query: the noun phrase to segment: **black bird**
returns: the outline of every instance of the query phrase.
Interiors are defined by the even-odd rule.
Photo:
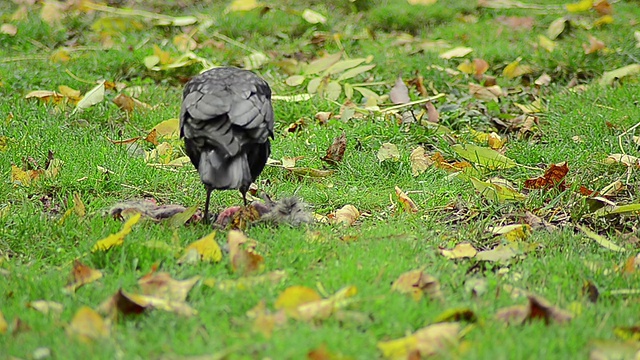
[[[271,90],[266,81],[249,71],[231,67],[222,67],[206,71],[190,80],[185,86],[180,117],[180,136],[184,139],[186,152],[198,172],[207,192],[205,207],[205,221],[209,221],[208,214],[211,193],[213,189],[238,189],[242,194],[245,207],[247,203],[246,194],[250,185],[263,170],[271,151],[269,137],[273,138],[274,117],[271,99]]]

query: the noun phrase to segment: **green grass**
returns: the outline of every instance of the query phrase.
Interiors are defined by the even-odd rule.
[[[540,175],[549,164],[567,161],[569,191],[529,191],[524,202],[500,204],[485,199],[466,181],[434,167],[413,178],[408,154],[418,145],[458,160],[446,139],[417,124],[402,126],[392,117],[369,116],[344,122],[332,119],[324,126],[313,118],[318,111],[339,112],[339,104],[315,98],[301,103],[274,101],[277,125],[271,158],[303,156],[297,165],[320,169],[326,149],[344,129],[348,142],[345,158],[328,178],[298,178],[278,167],[267,167],[256,183],[275,199],[297,194],[323,216],[350,203],[366,214],[352,227],[316,223],[302,228],[255,225],[246,230],[247,236],[258,241],[266,271],[284,270],[288,277],[281,283],[225,292],[199,282],[189,294],[188,302],[199,314],[189,318],[157,310],[123,318],[112,325],[110,338],[87,344],[66,336],[65,329],[80,306],[96,307],[120,288],[136,293],[138,280],[156,264],[177,279],[192,278],[238,279],[226,253],[218,264],[177,265],[178,251],[154,249],[144,244],[152,239],[185,246],[212,231],[200,222],[174,230],[166,223],[140,222],[126,238],[124,245],[105,252],[90,253],[95,241],[119,230],[122,224],[103,213],[118,201],[152,196],[161,204],[204,205],[205,190],[190,165],[173,172],[153,167],[108,140],[143,136],[158,122],[178,116],[183,81],[202,69],[196,65],[166,73],[146,70],[143,59],[153,53],[153,44],[179,57],[173,37],[194,28],[148,27],[113,33],[114,47],[104,50],[90,25],[104,13],[72,14],[53,28],[31,12],[26,20],[11,20],[15,4],[0,4],[0,22],[17,25],[17,35],[0,34],[0,137],[8,142],[0,157],[0,310],[9,323],[8,332],[0,335],[0,358],[30,358],[37,347],[50,347],[54,358],[157,358],[225,354],[231,359],[300,359],[323,345],[332,353],[355,359],[382,358],[376,342],[398,338],[433,323],[441,313],[454,308],[471,308],[479,319],[448,356],[475,359],[572,358],[587,357],[592,340],[615,340],[614,327],[639,325],[637,296],[611,295],[612,290],[637,288],[638,272],[623,274],[621,270],[638,245],[626,244],[627,252],[611,252],[574,230],[581,223],[623,245],[619,233],[636,232],[637,215],[596,219],[589,216],[585,198],[575,191],[582,185],[596,191],[620,178],[627,188],[612,200],[622,204],[638,202],[638,172],[602,163],[609,154],[622,152],[617,137],[640,120],[638,76],[626,78],[606,87],[596,85],[602,73],[636,62],[640,56],[633,37],[640,12],[634,3],[615,2],[614,24],[592,29],[572,27],[552,54],[532,46],[555,18],[565,15],[592,23],[597,17],[593,12],[578,15],[559,10],[538,11],[477,8],[475,1],[412,7],[400,1],[357,1],[353,4],[311,6],[329,18],[325,25],[310,25],[299,16],[305,5],[287,1],[263,14],[258,9],[245,13],[225,13],[226,3],[210,2],[195,6],[133,3],[133,7],[177,16],[197,14],[213,21],[193,34],[197,43],[217,42],[193,51],[218,65],[240,65],[248,50],[215,37],[220,33],[267,55],[273,60],[257,70],[280,96],[302,93],[306,88],[283,85],[288,75],[277,63],[288,58],[306,62],[325,53],[343,52],[351,58],[371,56],[376,67],[366,76],[388,84],[369,87],[378,94],[387,94],[399,73],[406,81],[421,73],[426,86],[448,94],[434,104],[441,110],[440,121],[455,131],[451,138],[463,143],[470,140],[469,129],[493,132],[492,117],[522,114],[513,104],[541,98],[549,110],[540,115],[539,133],[532,139],[518,139],[517,133],[500,133],[508,138],[505,155],[526,167],[482,173],[482,181],[496,175],[510,180],[520,191],[525,180]],[[359,291],[347,309],[356,313],[355,318],[304,322],[291,319],[268,338],[252,330],[253,321],[245,314],[263,299],[270,310],[280,294],[293,285],[304,285],[331,294],[351,284]],[[438,251],[465,241],[480,249],[490,249],[502,241],[486,231],[489,226],[521,223],[527,210],[558,226],[553,232],[535,228],[525,243],[538,245],[536,250],[501,264],[447,259]],[[126,115],[108,100],[81,112],[23,97],[32,90],[56,90],[62,84],[87,93],[100,78],[143,89],[138,99],[156,107]],[[474,48],[471,56],[486,60],[499,85],[511,92],[498,103],[487,104],[468,96],[468,82],[477,82],[463,74],[450,75],[429,65],[455,69],[463,59],[442,60],[437,52],[419,51],[418,43],[428,39]],[[503,288],[507,284],[543,296],[559,308],[575,310],[574,320],[565,326],[537,321],[517,326],[505,326],[493,317],[501,307],[526,303],[526,298],[513,299]],[[401,273],[420,268],[440,281],[445,301],[419,300],[392,291],[390,285]],[[26,166],[29,157],[43,167],[50,150],[63,164],[57,176],[22,187],[11,183],[11,165]],[[104,277],[69,296],[62,291],[75,258],[103,272]],[[533,16],[533,29],[516,32],[494,21],[501,16]],[[518,58],[535,69],[532,74],[510,80],[502,77],[503,68]],[[416,215],[399,212],[394,186],[407,190],[420,209]],[[26,306],[34,300],[52,300],[65,306],[61,314],[44,315]],[[398,145],[401,156],[399,162],[379,162],[375,154],[385,141]],[[242,203],[238,192],[214,192],[214,210]],[[609,53],[585,55],[582,46],[591,34],[606,43]],[[61,223],[62,214],[73,206],[73,194],[77,192],[88,209],[85,218],[72,214]],[[586,280],[595,283],[602,295],[594,305],[581,292]],[[486,281],[486,291],[475,297],[464,286],[474,277]],[[48,59],[53,51],[65,46],[71,49],[69,62],[55,63]],[[554,79],[549,87],[534,88],[525,85],[545,72]],[[393,46],[401,31],[412,34],[417,40],[409,45]],[[285,129],[302,117],[306,123],[299,132],[288,134]],[[589,87],[583,92],[565,88],[573,78]],[[624,152],[637,156],[637,146],[624,138]],[[321,47],[310,41],[318,32],[329,36]],[[17,318],[28,325],[29,330],[15,331]],[[460,22],[461,15],[475,15],[476,23]],[[218,231],[217,242],[226,243],[226,231]],[[347,82],[365,82],[364,75]],[[331,36],[342,33],[339,44]],[[411,88],[412,100],[421,96]]]

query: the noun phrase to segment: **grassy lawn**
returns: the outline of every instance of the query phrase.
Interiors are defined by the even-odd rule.
[[[528,3],[465,1],[412,5],[404,1],[360,0],[322,5],[288,1],[238,12],[227,1],[110,1],[111,6],[48,2],[21,6],[18,1],[0,3],[0,200],[0,358],[245,359],[416,359],[436,354],[444,358],[503,359],[637,358],[640,319],[638,237],[639,193],[637,124],[640,116],[640,48],[640,8],[635,1],[614,1],[611,14],[602,4],[579,11],[551,1]],[[255,185],[276,200],[296,195],[309,205],[317,221],[300,227],[256,223],[243,230],[253,250],[241,250],[264,257],[257,271],[240,271],[229,254],[228,229],[217,229],[215,239],[222,250],[221,260],[180,263],[186,247],[214,231],[196,215],[184,226],[142,218],[118,247],[94,251],[95,242],[121,230],[124,224],[107,213],[117,202],[152,198],[158,205],[204,206],[205,191],[192,165],[166,166],[184,155],[177,136],[161,137],[159,145],[144,140],[155,125],[179,116],[183,84],[207,65],[247,66],[269,81],[274,93],[275,129],[271,158],[277,162],[265,168]],[[132,296],[146,291],[139,281],[156,269],[178,280],[198,278],[182,306],[152,306],[135,299],[141,315],[122,305],[113,311],[101,305],[121,289]],[[337,80],[340,92],[293,102],[293,96],[307,93],[326,67],[314,74],[305,64],[341,52],[340,61],[362,59],[357,66],[376,65],[351,78]],[[102,273],[102,277],[73,291],[65,291],[76,260]],[[332,142],[344,132],[348,141],[343,159],[333,166],[321,161]],[[215,191],[211,199],[214,213],[243,202],[238,191]],[[388,96],[400,74],[415,105],[394,106]],[[505,156],[491,166],[477,154],[465,159],[456,148],[474,145]],[[106,80],[105,98],[76,110],[80,97],[59,86],[75,89],[87,99],[99,80]],[[569,172],[562,178],[545,177],[548,186],[529,185],[554,164],[566,163]],[[468,242],[477,251],[463,258],[447,258],[442,251]],[[333,172],[303,177],[281,163],[296,156],[296,167]],[[357,207],[360,217],[346,225],[335,220],[345,205]],[[429,166],[414,175],[414,149],[423,146]],[[118,95],[144,103],[126,112],[113,102]],[[415,336],[401,345],[391,342],[430,326],[437,335]],[[489,180],[509,181],[512,192],[498,196]],[[432,96],[438,124],[428,121],[423,99]],[[379,150],[388,143],[396,146],[398,157],[382,160]],[[84,323],[73,320],[90,308],[101,314]],[[490,150],[485,136],[493,132],[505,143]],[[449,58],[440,54],[463,46],[473,52]],[[395,190],[399,187],[418,207],[412,212]],[[606,160],[610,155],[625,153],[629,164]],[[495,234],[495,226],[517,225],[511,233]],[[625,67],[628,72],[607,81],[607,72]],[[409,284],[400,276],[414,270],[422,271]],[[305,8],[326,17],[316,24]],[[444,322],[457,325],[450,333],[437,327]],[[307,303],[311,320],[300,315],[307,299]],[[301,84],[292,86],[292,75],[302,75]],[[546,299],[548,306],[531,305],[538,298]],[[326,121],[317,120],[322,112],[332,113]],[[443,156],[445,162],[431,161],[435,153]],[[342,110],[349,97],[354,110]],[[336,81],[347,69],[329,76]],[[450,167],[471,165],[456,173]],[[139,136],[138,142],[117,143]]]

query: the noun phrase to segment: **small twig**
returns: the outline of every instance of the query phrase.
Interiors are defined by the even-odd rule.
[[[224,35],[216,31],[211,34],[211,36],[215,37],[227,42],[232,45],[236,46],[242,49],[251,53],[261,53],[261,52],[235,40]]]
[[[380,110],[381,113],[384,113],[411,106],[418,104],[429,102],[431,101],[445,96],[445,93],[441,93],[434,96],[427,98],[414,101],[402,104],[400,104],[393,106]]]
[[[640,122],[639,122],[635,124],[635,125],[628,129],[618,136],[618,143],[622,154],[626,155],[626,153],[624,150],[622,142],[622,137],[633,131],[638,127],[640,126]]]
[[[89,84],[95,84],[95,81],[91,81],[80,78],[76,75],[72,73],[69,69],[66,69],[65,72],[71,77],[75,80],[81,82]]]
[[[30,56],[21,56],[8,58],[0,59],[0,63],[6,63],[13,62],[24,61],[39,60],[37,61],[44,60],[45,60],[49,57],[45,55],[34,55]]]

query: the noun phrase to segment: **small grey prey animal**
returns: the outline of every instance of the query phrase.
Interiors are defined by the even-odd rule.
[[[184,139],[186,152],[198,172],[207,192],[204,217],[207,223],[211,193],[215,189],[238,189],[242,194],[245,207],[247,203],[246,194],[250,185],[263,170],[271,151],[269,138],[273,138],[274,116],[271,100],[271,89],[266,81],[249,71],[231,67],[222,67],[209,70],[191,79],[184,88],[182,106],[180,116],[180,136]]]

